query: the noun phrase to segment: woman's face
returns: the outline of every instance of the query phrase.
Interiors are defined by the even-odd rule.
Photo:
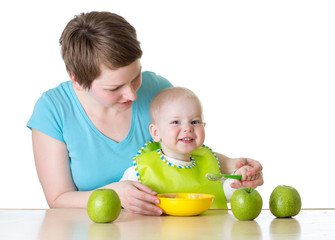
[[[133,101],[137,99],[136,91],[140,88],[142,81],[141,67],[140,60],[137,60],[131,64],[127,66],[112,70],[103,65],[101,67],[101,72],[100,76],[95,79],[92,83],[91,87],[89,90],[90,95],[101,104],[107,107],[111,107],[118,111],[123,111],[129,109],[132,105]]]

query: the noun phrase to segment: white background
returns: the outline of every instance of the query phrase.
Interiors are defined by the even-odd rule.
[[[144,53],[142,60],[143,69],[153,71],[169,79],[173,84],[188,87],[198,94],[204,105],[207,135],[205,143],[217,151],[232,157],[244,156],[259,160],[264,168],[264,185],[258,188],[263,198],[263,207],[267,209],[270,193],[277,185],[284,184],[293,186],[300,192],[304,208],[318,208],[335,207],[333,196],[333,174],[335,167],[335,96],[334,92],[335,68],[335,1],[314,0],[248,1],[180,1],[127,1],[123,0],[95,1],[33,1],[18,0],[1,2],[0,27],[1,92],[0,97],[1,111],[0,188],[0,208],[47,208],[46,202],[36,174],[31,144],[31,134],[26,125],[36,101],[43,92],[69,79],[60,55],[59,38],[65,25],[76,14],[93,10],[114,12],[123,16],[136,28]]]

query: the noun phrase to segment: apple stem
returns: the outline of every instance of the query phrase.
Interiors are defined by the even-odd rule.
[[[248,191],[250,194],[251,190],[251,186]]]

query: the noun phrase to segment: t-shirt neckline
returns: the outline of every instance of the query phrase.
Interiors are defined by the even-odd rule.
[[[81,114],[92,130],[96,134],[107,142],[111,144],[123,145],[128,143],[132,137],[135,127],[135,123],[137,112],[137,100],[135,100],[132,104],[132,114],[131,125],[127,135],[125,139],[124,138],[121,142],[117,142],[109,138],[100,132],[95,126],[91,120],[86,113],[77,96],[73,88],[72,82],[70,81],[69,80],[68,85],[69,89],[74,101],[77,108]]]

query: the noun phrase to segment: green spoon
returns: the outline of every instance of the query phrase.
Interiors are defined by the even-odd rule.
[[[228,178],[240,180],[242,179],[242,175],[229,175],[221,174],[207,173],[206,176],[207,179],[211,181],[216,181],[226,178]]]

